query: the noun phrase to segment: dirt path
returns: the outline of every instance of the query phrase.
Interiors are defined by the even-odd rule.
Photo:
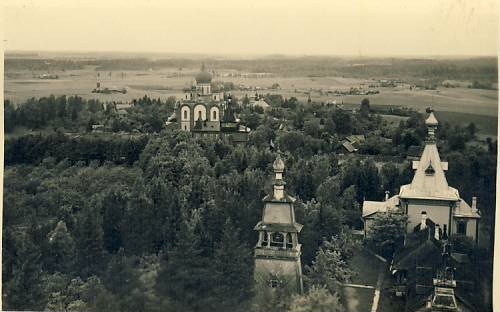
[[[372,305],[371,312],[376,312],[377,310],[380,297],[380,291],[383,284],[384,277],[385,273],[386,266],[384,265],[380,265],[378,278],[375,291],[374,294],[373,301]]]

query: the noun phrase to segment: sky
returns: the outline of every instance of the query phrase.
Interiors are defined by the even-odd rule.
[[[494,0],[327,0],[219,0],[215,1],[173,0],[168,1],[154,0],[133,1],[129,0],[3,0],[3,45],[6,50],[51,51],[103,51],[256,55],[280,54],[291,55],[414,56],[482,56],[497,55],[499,50],[498,1]]]

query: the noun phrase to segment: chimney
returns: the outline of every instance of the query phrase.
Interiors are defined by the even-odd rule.
[[[389,198],[389,192],[387,189],[385,192],[385,200],[386,202]]]
[[[422,211],[421,215],[421,219],[420,230],[424,230],[427,227],[426,223],[427,217],[427,213],[424,211]]]
[[[439,241],[440,239],[440,228],[438,224],[437,225],[436,223],[435,228],[434,238]]]
[[[472,211],[477,213],[478,209],[477,208],[477,198],[478,197],[474,196],[472,198]]]

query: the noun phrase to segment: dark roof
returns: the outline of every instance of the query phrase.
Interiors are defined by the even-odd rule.
[[[397,250],[394,256],[392,267],[394,269],[408,269],[412,267],[416,261],[422,262],[429,261],[441,261],[441,254],[442,248],[439,242],[434,238],[435,224],[429,219],[426,220],[427,228],[423,230],[418,230],[419,224],[415,228],[417,231],[413,233],[407,234],[404,247]]]
[[[293,224],[271,223],[265,223],[261,221],[257,223],[257,224],[254,228],[254,230],[264,230],[274,232],[282,232],[295,233],[299,233],[304,225],[294,222]]]
[[[210,83],[212,79],[212,75],[204,70],[204,68],[203,67],[202,71],[197,74],[195,78],[197,83]]]
[[[195,122],[195,126],[193,127],[192,132],[220,132],[220,123],[216,121],[208,121],[204,120],[206,121],[197,121]]]
[[[268,195],[263,198],[263,201],[266,202],[280,202],[293,203],[297,200],[296,199],[286,194],[285,195],[282,199],[278,199],[274,198],[274,195]]]
[[[232,106],[233,104],[228,101],[226,108],[224,111],[222,121],[228,123],[236,123],[236,118]]]

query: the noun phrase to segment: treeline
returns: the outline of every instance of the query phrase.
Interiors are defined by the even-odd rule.
[[[109,162],[116,164],[123,164],[132,165],[138,160],[141,153],[148,141],[148,137],[143,135],[133,137],[93,135],[68,135],[58,132],[58,133],[46,135],[26,135],[10,139],[5,142],[5,165],[8,166],[18,164],[38,164],[46,158],[51,157],[58,162],[66,160],[73,164],[82,162],[86,165],[95,160],[99,165]]]
[[[338,283],[347,281],[351,273],[345,267],[353,248],[346,238],[345,227],[360,227],[362,200],[382,200],[385,190],[395,195],[401,185],[410,182],[413,175],[410,165],[404,158],[411,147],[421,145],[426,133],[422,115],[416,113],[398,126],[392,126],[367,109],[354,113],[315,103],[305,105],[294,100],[274,97],[271,111],[264,113],[245,107],[240,109],[240,119],[257,125],[246,145],[233,145],[222,139],[194,138],[187,132],[163,130],[158,135],[124,136],[107,134],[91,135],[32,135],[8,138],[6,145],[3,251],[4,310],[133,311],[298,311],[317,297],[334,309],[342,310],[341,295],[338,291]],[[295,209],[297,221],[305,225],[299,238],[303,248],[303,262],[308,290],[304,296],[291,298],[279,292],[264,302],[254,301],[252,250],[258,235],[252,230],[261,217],[263,197],[272,191],[272,166],[278,147],[285,162],[286,191],[297,198]],[[494,219],[496,160],[495,141],[487,147],[451,144],[453,135],[471,135],[474,129],[448,128],[444,125],[438,141],[442,159],[449,161],[448,181],[451,186],[458,187],[464,199],[469,200],[470,192],[479,197],[478,205],[485,218],[485,224]],[[395,157],[399,161],[382,164],[371,160],[367,147],[361,148],[366,157],[338,155],[341,140],[348,134],[366,134],[371,151],[375,151],[377,138],[384,138],[377,153]],[[166,105],[161,101],[144,98],[136,101],[134,108],[142,112]],[[97,116],[106,116],[102,110]]]
[[[175,98],[171,96],[165,100],[150,98],[146,95],[138,99],[134,99],[129,108],[124,109],[125,114],[120,114],[116,106],[122,103],[111,102],[103,103],[95,99],[86,100],[78,96],[67,97],[64,95],[56,97],[52,95],[48,97],[32,98],[24,103],[16,105],[9,100],[4,100],[5,132],[9,133],[13,132],[17,126],[35,130],[51,128],[71,132],[91,132],[94,125],[100,125],[110,132],[126,132],[149,133],[160,132],[164,127],[164,123],[174,110]]]
[[[4,62],[5,71],[25,70],[36,71],[40,70],[40,71],[63,70],[72,70],[81,69],[84,67],[85,63],[81,61],[77,60],[58,59],[54,58],[46,59],[25,57],[21,58],[17,58],[15,57],[11,58],[7,55]]]

